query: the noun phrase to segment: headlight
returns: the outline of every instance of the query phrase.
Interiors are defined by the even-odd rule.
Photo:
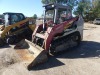
[[[54,7],[54,5],[51,6]]]

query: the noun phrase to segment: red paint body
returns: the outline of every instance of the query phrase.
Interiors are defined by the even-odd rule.
[[[79,18],[78,17],[74,18],[73,18],[64,22],[63,22],[60,24],[52,26],[47,26],[51,24],[53,25],[52,21],[47,23],[47,24],[44,25],[47,27],[47,31],[46,29],[45,33],[42,34],[40,33],[43,29],[42,25],[43,26],[42,24],[37,26],[36,26],[35,30],[33,34],[33,37],[32,37],[34,41],[35,36],[39,37],[40,38],[44,39],[44,48],[45,50],[49,50],[50,45],[53,39],[53,37],[54,37],[60,33],[62,33],[62,31],[63,33],[65,26],[67,30],[68,26],[69,28],[71,24]]]

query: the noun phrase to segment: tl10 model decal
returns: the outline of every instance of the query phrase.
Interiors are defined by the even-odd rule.
[[[64,25],[64,30],[65,30],[72,25],[73,21],[69,22],[68,24]]]

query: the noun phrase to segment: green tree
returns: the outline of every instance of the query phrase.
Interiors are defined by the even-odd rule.
[[[68,1],[66,0],[42,0],[43,5],[44,4],[55,3],[66,3]]]
[[[1,17],[3,20],[4,16],[2,15],[0,15],[0,19]]]
[[[80,14],[84,17],[86,12],[87,14],[90,10],[92,5],[90,0],[80,0],[78,3],[78,5],[76,9],[74,11],[75,16],[76,15]]]
[[[100,0],[93,0],[93,6],[92,10],[95,15],[96,19],[97,17],[100,18]]]
[[[71,6],[72,8],[77,5],[78,0],[42,0],[43,5],[44,4],[55,3],[63,4],[67,4]]]
[[[96,18],[100,18],[100,3],[99,5],[100,1],[100,0],[92,0],[92,3],[91,0],[80,0],[77,7],[74,12],[75,15],[81,14],[84,18],[84,19],[88,21],[92,21]]]
[[[37,15],[35,13],[33,16],[34,19],[37,19]]]

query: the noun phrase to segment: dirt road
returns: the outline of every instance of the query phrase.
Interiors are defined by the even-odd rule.
[[[19,61],[18,56],[17,58],[14,54],[13,56],[14,51],[11,51],[7,49],[11,47],[9,46],[8,46],[5,48],[0,49],[0,61],[4,60],[4,58],[6,62],[9,62],[8,66],[7,65],[5,66],[6,63],[4,62],[0,62],[0,75],[100,75],[100,25],[96,25],[85,23],[84,32],[84,37],[83,41],[79,47],[77,48],[72,49],[69,51],[65,52],[62,54],[54,57],[50,57],[48,61],[47,62],[43,64],[33,68],[33,70],[28,71],[22,63],[16,63]],[[8,60],[7,59],[8,56],[10,56],[8,57],[12,59]],[[8,61],[12,61],[11,60],[14,61],[13,63],[12,63]],[[4,53],[4,54],[2,57],[2,53]],[[6,51],[6,53],[3,52]],[[4,66],[2,65],[3,63],[4,65]],[[7,52],[8,50],[8,54]],[[8,55],[7,57],[6,55],[7,55]],[[14,60],[15,59],[17,60]],[[14,65],[11,65],[12,64]]]

